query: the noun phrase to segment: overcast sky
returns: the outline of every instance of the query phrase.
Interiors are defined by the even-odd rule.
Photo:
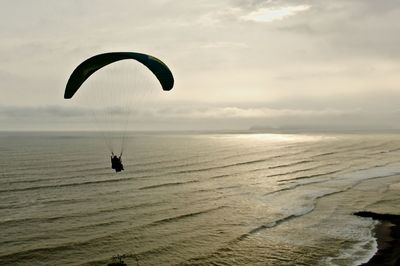
[[[295,127],[337,129],[400,129],[400,71],[400,2],[396,0],[308,0],[265,0],[203,0],[193,1],[181,0],[113,1],[103,0],[82,1],[2,0],[0,11],[0,130],[57,130],[96,129],[91,116],[91,108],[76,101],[63,99],[65,85],[73,69],[83,60],[98,53],[114,51],[134,51],[152,54],[165,62],[171,69],[175,78],[175,88],[170,92],[154,96],[158,99],[143,105],[130,116],[135,122],[132,129],[142,130],[157,129],[248,129],[252,127]]]

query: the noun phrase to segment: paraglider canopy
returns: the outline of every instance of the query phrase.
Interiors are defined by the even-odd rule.
[[[168,67],[160,60],[150,55],[132,52],[110,52],[112,53],[107,53],[96,55],[82,62],[73,72],[68,80],[64,95],[65,100],[73,97],[83,83],[95,72],[105,66],[118,61],[128,59],[136,60],[146,66],[156,77],[159,81],[164,91],[168,91],[171,90],[174,84],[174,79],[172,74]]]

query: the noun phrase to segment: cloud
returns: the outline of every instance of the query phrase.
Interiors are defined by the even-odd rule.
[[[397,0],[341,0],[331,1],[309,0],[248,0],[194,1],[150,0],[145,2],[121,0],[112,3],[102,0],[92,2],[39,0],[34,3],[9,1],[3,4],[0,13],[4,22],[0,26],[0,33],[4,39],[0,44],[0,87],[2,95],[0,101],[0,128],[26,126],[52,128],[51,121],[78,124],[85,120],[87,109],[70,109],[62,98],[66,81],[76,65],[94,54],[109,51],[138,51],[152,54],[165,61],[175,74],[175,88],[160,100],[159,106],[152,105],[131,117],[141,122],[143,127],[161,128],[170,122],[176,127],[193,128],[212,126],[216,128],[247,127],[252,124],[265,124],[267,120],[274,124],[295,123],[309,123],[308,119],[325,125],[329,119],[345,123],[363,121],[373,123],[390,123],[397,107],[399,77],[400,37],[400,6]],[[124,111],[114,109],[115,118]]]
[[[86,109],[82,108],[71,108],[56,106],[27,107],[5,106],[0,106],[0,118],[4,120],[11,120],[15,119],[28,120],[41,120],[45,118],[77,117],[88,116],[86,115],[90,112]]]
[[[380,59],[390,60],[391,58],[400,56],[400,49],[398,44],[400,39],[397,34],[391,34],[400,30],[398,20],[400,13],[400,6],[392,0],[379,1],[379,3],[373,0],[361,1],[347,1],[343,0],[331,1],[308,1],[312,7],[307,12],[307,16],[298,16],[277,26],[277,29],[288,32],[295,35],[304,35],[312,41],[316,45],[312,47],[318,50],[315,54],[320,56],[325,55],[324,60],[336,58],[341,60],[357,58],[369,59],[373,60]]]
[[[311,6],[307,5],[298,5],[294,6],[287,6],[277,7],[261,8],[246,15],[241,17],[242,19],[251,21],[260,22],[271,22],[277,20],[282,20],[291,16],[293,16],[300,12],[306,11],[307,10],[311,8]]]
[[[114,108],[105,110],[98,108],[94,109],[86,108],[50,106],[34,107],[20,107],[0,106],[0,122],[6,126],[1,129],[6,130],[32,129],[61,130],[77,130],[81,129],[90,130],[122,130],[127,125],[128,130],[159,130],[194,129],[199,130],[222,129],[233,129],[240,130],[252,128],[295,128],[299,129],[322,128],[328,129],[361,128],[378,129],[382,128],[389,129],[400,129],[400,125],[395,118],[400,114],[400,109],[381,109],[372,112],[361,107],[344,106],[338,109],[329,107],[323,108],[316,106],[299,106],[295,108],[268,107],[263,105],[257,106],[248,102],[247,106],[241,105],[193,103],[189,105],[182,103],[147,106],[139,110],[135,109],[130,110]]]
[[[167,108],[157,111],[157,116],[172,117],[175,119],[179,119],[183,118],[188,119],[236,119],[259,118],[276,118],[283,117],[312,116],[316,116],[320,117],[322,116],[343,114],[348,112],[337,110],[318,110],[296,109],[279,109],[264,107],[250,107],[228,106],[203,106],[180,106]]]

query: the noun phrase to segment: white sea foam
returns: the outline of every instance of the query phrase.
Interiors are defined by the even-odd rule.
[[[374,228],[378,222],[376,221],[371,221],[371,226],[370,230],[366,230],[364,235],[361,237],[364,239],[347,247],[344,249],[340,249],[338,256],[323,258],[319,263],[319,265],[332,265],[330,266],[351,265],[356,266],[367,262],[375,255],[378,250],[377,239],[373,236],[372,232]]]

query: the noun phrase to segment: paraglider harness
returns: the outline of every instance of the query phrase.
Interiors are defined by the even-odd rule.
[[[116,154],[115,156],[113,152],[112,151],[111,160],[111,165],[112,163],[111,168],[113,169],[117,172],[122,172],[120,171],[124,170],[121,158],[122,154],[122,152],[118,158]]]

